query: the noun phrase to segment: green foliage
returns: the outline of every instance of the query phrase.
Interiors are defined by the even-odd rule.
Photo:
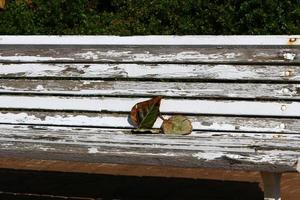
[[[0,12],[0,34],[93,34],[126,35],[169,34],[185,35],[202,34],[300,34],[300,0],[287,0],[283,1],[277,0],[244,0],[230,0],[226,1],[216,0],[53,0],[49,1],[41,0],[11,0],[7,2],[6,9]]]

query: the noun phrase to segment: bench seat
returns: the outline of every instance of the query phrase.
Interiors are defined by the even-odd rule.
[[[287,172],[299,172],[300,136],[300,51],[298,43],[298,36],[145,36],[125,37],[102,36],[0,36],[0,168],[72,171],[94,173],[92,166],[105,164],[134,166],[148,166],[255,171],[261,172],[265,185],[266,199],[279,199],[280,174]],[[192,122],[193,128],[192,134],[184,136],[174,136],[159,134],[132,134],[133,127],[128,122],[128,115],[133,105],[158,95],[163,96],[161,104],[161,112],[165,118],[178,114],[187,116]],[[158,119],[153,128],[159,128],[163,120]]]

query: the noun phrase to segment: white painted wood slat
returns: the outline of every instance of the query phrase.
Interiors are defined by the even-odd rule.
[[[210,114],[231,115],[251,115],[274,116],[291,116],[300,117],[300,102],[281,102],[273,101],[267,102],[245,101],[223,100],[203,100],[181,99],[167,99],[162,101],[161,108],[161,112],[170,113]],[[93,111],[128,112],[131,110],[132,106],[139,102],[148,100],[144,98],[124,98],[102,97],[79,97],[39,96],[15,96],[3,95],[0,99],[0,108],[9,109],[38,109],[61,110],[88,111]]]
[[[208,80],[260,80],[268,81],[272,80],[281,81],[300,81],[300,66],[270,65],[245,65],[205,64],[187,65],[189,64],[87,64],[31,64],[27,63],[25,64],[0,64],[0,77],[9,78],[9,77],[34,78],[46,77],[53,78],[127,78],[134,78],[167,79],[171,79],[175,80],[179,79]]]
[[[0,79],[0,93],[11,93],[26,94],[31,93],[35,94],[62,95],[99,95],[103,96],[107,95],[114,96],[159,96],[175,97],[226,98],[240,98],[263,99],[285,99],[296,100],[300,99],[300,84],[287,84],[241,83],[217,83],[195,82],[169,82],[147,81],[132,81],[88,80],[48,80],[16,79]]]
[[[91,127],[101,127],[124,128],[134,129],[133,127],[128,121],[128,114],[94,113],[78,113],[56,112],[42,112],[20,111],[0,111],[0,123],[11,124],[26,124],[64,126]],[[218,131],[236,131],[253,132],[276,133],[294,133],[296,134],[300,132],[300,119],[288,118],[290,119],[274,118],[265,118],[243,117],[233,117],[211,116],[190,116],[186,115],[192,122],[193,130]],[[158,119],[153,128],[159,128],[163,122],[159,119]],[[169,117],[168,115],[164,115],[165,119]]]
[[[39,46],[35,45],[31,46],[26,45],[20,46],[1,45],[0,48],[0,62],[8,63],[13,62],[67,62],[71,63],[82,62],[125,62],[134,63],[138,62],[155,63],[159,62],[170,63],[255,63],[300,63],[300,48],[294,46],[278,47],[266,47],[248,48],[244,46],[228,47],[219,45],[214,47],[196,46],[93,46],[55,46],[51,45],[45,46]]]
[[[136,45],[218,45],[265,45],[299,45],[300,35],[245,35],[241,36],[237,35],[207,35],[203,36],[195,35],[180,36],[160,35],[136,36],[113,36],[109,35],[99,36],[88,36],[84,35],[76,36],[67,35],[59,36],[52,35],[52,36],[41,35],[37,36],[36,35],[32,36],[28,35],[29,36],[20,35],[14,36],[4,35],[0,37],[0,45],[69,45]]]
[[[300,102],[266,102],[223,100],[203,100],[181,99],[165,99],[167,100],[162,100],[161,111],[168,113],[181,113],[204,114],[238,115],[252,115],[275,116],[293,116],[300,117]],[[122,112],[129,112],[133,105],[139,102],[148,100],[144,98],[132,98],[88,97],[78,97],[36,96],[15,96],[3,95],[0,99],[0,108],[9,109],[38,109],[61,110],[94,111],[101,112],[99,111]]]

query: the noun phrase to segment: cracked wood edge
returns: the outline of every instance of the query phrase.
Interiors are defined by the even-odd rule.
[[[290,140],[277,139],[274,143],[274,139],[266,140],[242,137],[238,138],[234,137],[224,138],[220,136],[200,137],[193,137],[189,136],[181,137],[167,137],[163,135],[132,135],[124,134],[124,130],[120,130],[98,129],[96,134],[85,134],[83,135],[69,129],[61,130],[40,130],[23,127],[9,129],[1,128],[0,151],[1,157],[6,156],[52,160],[54,159],[79,162],[132,164],[157,165],[179,167],[203,167],[227,169],[253,170],[281,172],[284,171],[296,171],[295,166],[300,153],[295,149],[299,149],[299,141],[290,142]],[[268,146],[266,149],[257,149],[252,147],[254,143],[261,147]]]

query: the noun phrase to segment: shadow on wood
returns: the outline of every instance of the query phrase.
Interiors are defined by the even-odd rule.
[[[26,171],[0,170],[0,191],[5,192],[0,194],[0,198],[11,199],[25,199],[35,200],[36,199],[61,199],[60,197],[78,198],[83,200],[90,199],[98,199],[107,200],[111,199],[130,200],[172,199],[179,200],[189,199],[226,200],[241,199],[245,200],[249,199],[263,199],[263,193],[257,183],[223,181],[203,180],[175,178],[141,177],[119,176],[97,175],[74,173],[67,173]],[[28,197],[26,194],[35,194]],[[40,198],[38,195],[42,195]]]

